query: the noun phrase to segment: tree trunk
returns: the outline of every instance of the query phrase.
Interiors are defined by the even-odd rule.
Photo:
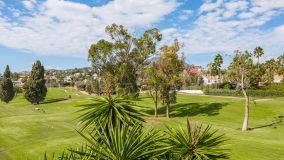
[[[257,65],[258,70],[259,68],[259,57],[257,57],[258,60]]]
[[[170,105],[167,101],[166,106],[166,117],[169,118],[170,118],[169,110],[170,106]]]
[[[245,103],[245,114],[243,124],[242,131],[246,131],[248,129],[249,113],[249,97],[247,93],[247,91],[244,86],[244,72],[242,75],[242,79],[241,86],[242,84],[241,88],[242,86],[242,91],[245,97],[246,102]]]
[[[242,131],[246,131],[248,128],[249,114],[249,97],[246,92],[247,91],[243,90],[243,93],[245,97],[246,102],[245,103],[245,115],[243,123]]]
[[[170,112],[169,114],[170,110],[169,112],[170,106],[170,101],[171,103],[170,98],[170,88],[168,87],[165,93],[166,93],[166,96],[163,98],[165,98],[166,108],[166,117],[169,118],[170,118]]]
[[[154,100],[155,106],[155,117],[158,117],[157,108],[158,103],[157,105],[158,97],[158,93],[156,89],[155,92],[155,96]]]

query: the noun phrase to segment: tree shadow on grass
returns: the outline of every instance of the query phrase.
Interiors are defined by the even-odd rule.
[[[284,120],[284,116],[277,116],[279,117],[274,117],[274,119],[271,123],[263,125],[258,126],[251,128],[248,129],[251,130],[263,128],[269,127],[274,128],[276,129],[278,126],[283,125]]]
[[[183,117],[201,115],[214,116],[219,114],[219,110],[220,110],[225,106],[229,104],[227,103],[179,103],[170,106],[170,113],[171,117]],[[164,107],[159,107],[158,110],[158,114],[165,114],[166,108]],[[152,109],[147,111],[148,114],[152,115],[154,114],[154,110]]]
[[[45,100],[46,101],[39,103],[41,104],[45,104],[58,102],[68,100],[68,98],[59,98],[55,99],[51,99]]]

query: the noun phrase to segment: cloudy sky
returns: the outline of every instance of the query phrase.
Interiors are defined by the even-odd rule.
[[[127,27],[132,34],[137,35],[147,28],[157,27],[163,34],[163,40],[160,44],[169,44],[175,37],[184,43],[184,50],[188,62],[192,64],[204,66],[213,59],[214,55],[218,53],[223,54],[227,64],[230,57],[225,55],[231,55],[235,49],[252,51],[254,47],[259,45],[263,47],[265,51],[265,59],[278,56],[284,52],[284,0],[166,0],[115,0],[111,1],[107,0],[0,0],[0,71],[3,71],[4,65],[9,64],[12,70],[16,71],[29,70],[33,62],[38,59],[42,61],[46,68],[64,69],[69,68],[88,66],[87,55],[88,47],[99,39],[108,37],[104,31],[105,26],[114,23],[121,24]]]

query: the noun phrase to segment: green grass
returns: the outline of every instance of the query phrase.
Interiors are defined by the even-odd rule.
[[[251,130],[247,132],[240,132],[242,124],[244,112],[244,100],[241,98],[205,96],[179,95],[177,104],[171,107],[171,119],[164,118],[165,110],[163,107],[159,107],[160,118],[146,117],[148,126],[152,126],[160,129],[164,129],[166,124],[172,127],[184,127],[187,119],[198,121],[207,124],[212,124],[214,128],[219,129],[221,133],[225,133],[227,138],[229,138],[228,144],[231,149],[231,159],[238,160],[244,159],[249,160],[268,159],[275,160],[284,159],[284,122],[281,122],[281,116],[284,116],[284,98],[277,98],[265,100],[256,100],[256,103],[251,103],[251,113],[249,126]],[[49,154],[56,153],[58,154],[65,149],[83,143],[82,139],[75,130],[79,128],[76,118],[81,113],[75,112],[80,108],[76,106],[90,102],[90,97],[79,93],[71,89],[49,89],[46,101],[47,103],[36,106],[32,105],[28,102],[20,95],[9,104],[0,103],[0,159],[42,159],[45,152]],[[153,115],[153,101],[148,97],[142,94],[141,101],[136,101],[137,105],[143,106],[147,113]],[[69,95],[73,96],[71,100],[62,100]],[[34,109],[41,108],[40,111]]]

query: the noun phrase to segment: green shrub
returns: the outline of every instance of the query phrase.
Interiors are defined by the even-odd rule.
[[[257,90],[250,90],[248,91],[248,95],[252,97],[283,97],[284,95],[284,91],[267,90],[259,89]],[[207,95],[227,96],[236,96],[240,97],[244,95],[243,94],[240,90],[220,89],[208,89],[208,88],[204,90],[204,93]]]
[[[225,82],[218,84],[219,88],[224,89],[232,89],[236,88],[236,84],[229,82]]]
[[[185,87],[185,89],[192,90],[203,90],[204,86],[189,86]]]
[[[284,92],[284,83],[274,83],[272,84],[271,84],[267,86],[262,87],[259,89],[264,90],[265,90],[268,91],[266,90],[273,91],[280,91]]]

